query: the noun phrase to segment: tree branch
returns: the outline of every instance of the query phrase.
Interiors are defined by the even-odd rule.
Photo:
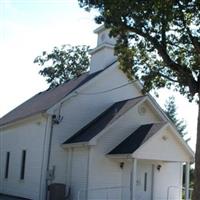
[[[181,15],[181,17],[184,27],[185,28],[192,43],[192,44],[194,47],[198,55],[199,53],[200,55],[200,41],[199,43],[198,38],[193,36],[191,32],[191,31],[187,25],[183,11],[183,7],[178,0],[177,3],[179,7]]]
[[[158,72],[157,72],[160,76],[169,80],[170,81],[178,83],[178,80],[173,79],[168,76],[163,74],[164,73]]]
[[[164,78],[168,79],[170,81],[174,82],[178,82],[178,80],[176,80],[160,72],[161,71],[156,71],[152,70],[152,72],[159,75]],[[152,67],[148,64],[147,64],[150,69]],[[165,67],[161,68],[164,69],[164,68]]]
[[[182,65],[179,64],[172,60],[164,48],[155,38],[151,36],[147,33],[145,33],[142,31],[134,27],[130,27],[126,25],[122,25],[127,27],[125,27],[128,31],[134,32],[139,35],[151,42],[152,44],[157,50],[159,54],[162,58],[163,60],[169,67],[171,69],[181,76],[192,76],[191,72],[186,66]]]
[[[181,65],[172,60],[162,45],[153,37],[147,33],[144,32],[134,27],[129,27],[128,25],[124,24],[123,23],[124,28],[129,31],[137,34],[141,36],[151,42],[152,44],[158,52],[167,66],[173,71],[177,74],[177,76],[178,82],[182,85],[188,86],[190,91],[191,95],[195,95],[198,91],[198,88],[199,86],[197,82],[194,78],[190,69],[187,68],[187,66]]]
[[[162,28],[161,33],[162,37],[162,41],[161,41],[164,48],[166,51],[166,33],[165,35],[166,31],[166,27],[165,16],[163,12],[162,17],[162,21],[161,19],[162,23]]]

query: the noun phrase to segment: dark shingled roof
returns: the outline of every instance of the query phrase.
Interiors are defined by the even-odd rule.
[[[66,96],[79,87],[93,78],[102,71],[98,71],[98,72],[92,74],[86,73],[77,78],[78,79],[71,80],[53,89],[50,89],[39,93],[20,105],[11,111],[0,119],[0,126],[3,125],[22,119],[33,115],[36,114],[44,112],[50,108],[65,97]]]
[[[115,121],[127,111],[132,107],[146,97],[144,96],[140,97],[139,97],[122,101],[115,103],[105,111],[101,114],[95,119],[88,124],[67,140],[62,144],[68,144],[82,142],[87,142],[89,141],[104,129]]]
[[[156,133],[163,127],[166,122],[161,122],[163,123],[150,124],[142,125],[137,129],[129,136],[117,146],[110,152],[107,154],[131,154],[136,150],[143,144],[151,137]]]

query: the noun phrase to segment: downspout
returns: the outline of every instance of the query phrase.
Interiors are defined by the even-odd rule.
[[[47,200],[48,198],[48,176],[50,159],[51,147],[52,140],[53,128],[53,115],[48,114],[47,117],[46,125],[45,130],[45,137],[43,145],[43,158],[42,162],[41,171],[40,187],[40,195],[39,199],[42,200]]]
[[[51,122],[50,123],[50,119],[49,115],[46,119],[45,132],[43,144],[43,154],[42,158],[41,171],[40,181],[39,192],[39,198],[40,200],[44,199],[44,198],[46,191],[46,167],[44,167],[46,165],[45,160],[46,162],[45,156],[46,158],[46,144],[48,139],[49,131],[49,125]],[[44,174],[43,176],[41,175]],[[45,170],[43,169],[45,168]]]
[[[45,191],[45,199],[48,200],[48,184],[49,180],[48,176],[50,163],[51,149],[52,144],[53,128],[54,122],[53,124],[53,119],[54,115],[49,116],[51,117],[50,124],[50,132],[49,136],[50,134],[49,141],[48,149],[47,158],[47,163],[46,172],[46,176]]]
[[[49,116],[51,117],[50,124],[50,131],[49,136],[50,134],[49,141],[47,157],[47,161],[46,174],[45,181],[46,179],[45,184],[45,195],[44,199],[47,200],[48,200],[48,187],[49,179],[48,177],[50,168],[50,164],[51,150],[52,143],[53,129],[54,124],[58,124],[62,121],[62,117],[60,116],[61,110],[61,106],[62,108],[63,103],[78,95],[78,93],[75,93],[75,94],[71,96],[67,99],[64,101],[60,103],[58,111],[58,119],[56,119],[56,114],[54,114],[54,113]],[[73,148],[72,151],[73,153]]]

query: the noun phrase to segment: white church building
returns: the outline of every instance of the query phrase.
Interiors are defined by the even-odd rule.
[[[153,98],[149,95],[143,95],[141,91],[142,86],[139,82],[130,81],[119,68],[119,64],[114,54],[115,39],[108,36],[108,31],[102,26],[94,31],[98,36],[97,47],[91,51],[91,62],[90,71],[77,78],[55,88],[37,94],[10,112],[0,119],[0,193],[34,200],[47,200],[49,185],[56,183],[63,184],[66,188],[66,199],[75,200],[178,200],[182,199],[183,164],[186,164],[186,199],[189,199],[189,166],[194,160],[194,154],[190,148],[180,136],[176,129]]]

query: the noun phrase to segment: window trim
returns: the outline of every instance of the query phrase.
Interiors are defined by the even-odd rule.
[[[20,176],[20,180],[24,180],[25,178],[25,174],[26,160],[26,154],[27,154],[26,150],[22,150],[21,163]]]
[[[10,152],[6,152],[6,160],[5,167],[4,178],[7,179],[8,179],[9,173],[10,157]]]
[[[145,172],[144,175],[144,190],[146,193],[147,189],[147,172]]]

